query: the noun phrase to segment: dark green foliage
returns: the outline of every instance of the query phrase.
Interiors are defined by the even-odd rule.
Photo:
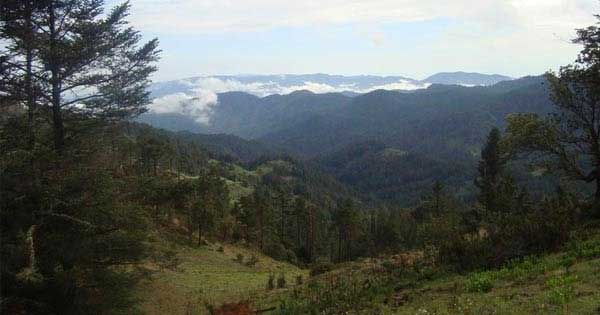
[[[277,288],[281,289],[286,287],[286,282],[285,275],[282,273],[278,276],[277,281]]]
[[[316,276],[330,271],[333,270],[334,265],[332,263],[326,262],[321,262],[311,266],[310,271],[310,276]]]
[[[104,1],[77,1],[59,0],[37,1],[3,1],[0,12],[2,16],[2,38],[7,41],[8,52],[2,56],[12,79],[2,85],[4,93],[13,95],[33,112],[43,110],[51,113],[54,147],[58,151],[62,150],[69,135],[70,120],[77,120],[84,116],[109,120],[118,120],[144,112],[149,100],[149,94],[146,90],[149,83],[148,77],[156,70],[154,64],[158,58],[158,41],[154,39],[138,47],[142,35],[127,25],[126,19],[130,7],[128,3],[118,5],[104,15]],[[20,63],[27,59],[25,67]]]
[[[599,54],[600,27],[594,25],[584,29],[580,29],[574,43],[583,45],[583,49],[574,64],[562,67],[558,74],[548,72],[546,76],[551,88],[551,98],[556,107],[556,113],[547,117],[540,117],[534,114],[526,114],[514,115],[509,118],[507,144],[515,154],[523,153],[536,154],[538,164],[548,169],[559,172],[570,179],[595,184],[595,194],[594,201],[596,214],[600,213],[600,170],[599,166],[600,156],[600,62]]]
[[[493,287],[494,279],[490,273],[480,272],[482,273],[476,273],[471,276],[467,281],[467,291],[472,292],[485,293],[490,291]]]
[[[252,255],[248,260],[246,263],[246,265],[250,267],[254,267],[257,263],[258,265],[259,259],[254,255]]]
[[[295,280],[295,284],[298,285],[302,285],[304,282],[302,275],[297,275],[299,276],[296,276]]]
[[[241,264],[242,264],[244,260],[244,256],[242,254],[238,253],[236,256],[235,261]]]
[[[500,207],[499,200],[500,188],[505,161],[503,161],[502,154],[500,150],[500,143],[501,139],[500,132],[497,128],[493,128],[488,135],[487,141],[481,153],[481,159],[477,167],[478,175],[475,180],[475,185],[480,191],[478,196],[478,200],[488,211],[499,211]]]
[[[267,290],[271,290],[275,289],[275,275],[271,274],[270,273],[267,282],[266,288]]]

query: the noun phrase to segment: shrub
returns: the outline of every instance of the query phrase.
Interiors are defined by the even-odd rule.
[[[285,288],[286,286],[286,281],[285,276],[282,272],[277,279],[277,288]]]
[[[275,243],[268,243],[265,247],[264,252],[269,256],[275,259],[280,261],[284,261],[288,259],[287,251],[285,247],[281,243],[277,242],[273,242]]]
[[[269,274],[269,279],[268,277],[266,289],[269,290],[273,290],[275,287],[275,276],[273,274]]]
[[[243,263],[244,257],[241,253],[238,253],[236,256],[235,261],[241,264]]]
[[[323,263],[318,263],[312,266],[310,272],[310,276],[316,276],[330,271],[333,270],[333,264],[332,264],[328,262],[321,262]]]
[[[297,275],[295,281],[296,279],[296,285],[302,285],[303,283],[303,279],[302,275]]]
[[[576,263],[576,257],[568,254],[561,258],[561,259],[559,263],[562,267],[564,267],[566,272],[568,273],[570,272],[570,268]]]
[[[569,255],[573,256],[577,258],[595,258],[600,257],[600,237],[596,237],[591,239],[586,240],[582,240],[576,239],[570,242],[568,248]]]
[[[471,292],[475,292],[484,293],[490,292],[493,287],[493,278],[490,273],[485,272],[476,273],[471,275],[467,281],[466,285],[467,291]]]
[[[259,259],[254,255],[252,255],[248,261],[247,260],[246,265],[252,267],[256,265],[259,261]]]

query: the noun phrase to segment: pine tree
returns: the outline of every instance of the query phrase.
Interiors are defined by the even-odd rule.
[[[435,212],[438,216],[442,211],[443,193],[444,187],[442,183],[440,181],[436,181],[433,186],[432,189],[432,193],[434,205]]]
[[[493,128],[489,134],[485,145],[481,152],[481,158],[478,165],[478,175],[474,182],[475,186],[479,188],[478,201],[487,209],[491,211],[499,211],[497,202],[498,196],[498,188],[500,183],[500,179],[505,162],[501,156],[500,147],[501,136],[500,132],[497,128]]]
[[[51,112],[55,151],[63,152],[66,136],[65,119],[72,117],[92,117],[107,120],[120,119],[142,113],[149,102],[149,94],[146,89],[149,83],[148,78],[156,70],[154,63],[158,57],[158,40],[154,39],[138,47],[142,36],[127,24],[126,19],[130,6],[127,2],[114,8],[104,17],[104,0],[77,1],[73,0],[7,0],[2,3],[3,39],[9,43],[7,52],[2,57],[3,68],[17,69],[24,76],[24,80],[12,80],[18,86],[21,81],[26,88],[15,88],[27,93],[29,108],[33,107],[36,98],[40,99],[39,104],[45,106]]]

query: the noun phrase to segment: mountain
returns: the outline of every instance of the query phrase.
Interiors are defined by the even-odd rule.
[[[527,77],[487,86],[467,86],[434,84],[427,88],[410,91],[378,90],[354,96],[335,93],[316,94],[306,90],[297,91],[284,95],[257,96],[241,92],[219,93],[216,105],[210,107],[210,119],[205,123],[198,123],[192,118],[176,114],[161,114],[151,113],[141,116],[141,120],[163,128],[213,134],[228,134],[259,142],[239,144],[242,139],[226,142],[223,135],[204,138],[205,143],[215,142],[214,147],[221,147],[240,160],[249,161],[266,152],[287,152],[297,157],[312,161],[340,180],[363,192],[385,199],[392,198],[410,202],[437,180],[442,180],[456,187],[458,194],[468,194],[472,174],[463,170],[473,169],[481,147],[491,127],[504,127],[505,115],[516,112],[533,112],[544,114],[552,109],[544,77]],[[245,149],[238,153],[233,148],[237,145],[243,147],[265,147],[257,153]]]
[[[507,76],[496,74],[491,75],[478,73],[460,72],[442,72],[433,75],[425,79],[424,81],[433,84],[462,85],[469,86],[492,85],[504,81],[513,80],[513,78]]]
[[[424,80],[418,80],[402,76],[389,76],[357,75],[351,76],[320,74],[293,74],[271,75],[225,75],[201,76],[155,83],[150,88],[153,97],[160,97],[180,93],[193,94],[198,90],[211,91],[215,93],[234,92],[244,92],[258,96],[266,96],[276,94],[287,94],[300,90],[308,90],[315,93],[339,92],[354,96],[380,89],[393,90],[413,90],[427,87],[431,84],[480,85],[490,85],[513,78],[501,75],[489,75],[477,73],[455,72],[443,72],[431,76]]]
[[[174,134],[178,139],[198,145],[204,149],[212,156],[217,159],[231,162],[235,162],[243,164],[249,164],[268,157],[274,158],[286,154],[281,150],[255,140],[246,140],[233,135],[223,134],[198,134],[185,131]]]
[[[188,131],[192,132],[217,134],[224,133],[236,135],[248,139],[256,139],[271,133],[299,123],[315,115],[326,115],[330,112],[334,112],[346,106],[351,102],[352,98],[340,93],[333,93],[317,94],[302,89],[286,95],[272,95],[264,97],[258,97],[254,95],[242,92],[231,92],[221,93],[217,95],[218,104],[210,107],[209,116],[209,121],[205,123],[198,122],[193,114],[169,113],[156,113],[151,111],[139,117],[138,120],[152,125],[156,127],[174,131]]]
[[[454,194],[469,199],[473,194],[472,180],[480,150],[490,129],[495,126],[502,128],[505,123],[505,115],[517,112],[534,112],[542,114],[550,112],[552,107],[543,77],[529,77],[514,81],[504,82],[491,86],[468,87],[441,85],[433,85],[427,89],[408,93],[379,90],[353,98],[350,104],[326,115],[315,115],[285,129],[273,132],[259,139],[263,142],[279,146],[299,156],[310,159],[343,182],[349,184],[366,195],[386,200],[393,200],[407,205],[414,204],[438,179],[450,187]]]
[[[301,90],[309,90],[315,93],[342,92],[362,94],[377,89],[391,89],[412,90],[426,87],[428,83],[401,76],[381,76],[363,75],[349,76],[322,74],[285,74],[281,75],[241,75],[231,76],[221,75],[192,77],[179,80],[154,83],[150,89],[154,98],[179,93],[193,93],[197,90],[211,91],[215,93],[234,92],[245,92],[259,96],[266,96],[276,94],[287,94]]]
[[[504,82],[491,86],[466,87],[443,85],[433,85],[428,88],[408,93],[380,90],[351,98],[349,104],[326,112],[320,115],[312,115],[294,124],[287,124],[285,129],[275,130],[260,138],[262,141],[279,145],[297,154],[312,157],[325,153],[335,152],[350,144],[374,139],[403,150],[411,150],[426,152],[471,154],[477,152],[491,126],[503,127],[506,114],[517,112],[533,112],[544,113],[552,109],[544,79],[540,77],[528,77],[513,81]]]

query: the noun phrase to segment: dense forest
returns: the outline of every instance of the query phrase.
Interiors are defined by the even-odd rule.
[[[427,278],[438,272],[461,273],[498,268],[530,256],[556,252],[598,226],[600,212],[600,26],[579,29],[574,42],[584,47],[575,62],[554,73],[475,88],[439,85],[409,93],[378,91],[353,97],[336,94],[321,95],[303,92],[259,98],[237,93],[223,95],[230,103],[261,107],[254,118],[236,112],[234,104],[221,114],[232,118],[219,128],[246,133],[248,140],[229,135],[206,135],[157,129],[136,120],[152,101],[148,88],[160,54],[158,39],[142,42],[142,35],[126,23],[130,8],[128,2],[105,12],[103,1],[44,0],[40,1],[7,0],[1,3],[0,37],[7,44],[0,57],[0,254],[1,314],[131,314],[137,303],[132,287],[162,269],[176,269],[179,263],[175,245],[198,249],[214,243],[238,245],[309,270],[315,277],[339,266],[361,259],[419,251],[428,265],[417,272]],[[360,306],[333,302],[334,309],[297,292],[294,300],[276,309],[283,314],[337,314]],[[251,120],[255,125],[243,125],[234,118]]]

